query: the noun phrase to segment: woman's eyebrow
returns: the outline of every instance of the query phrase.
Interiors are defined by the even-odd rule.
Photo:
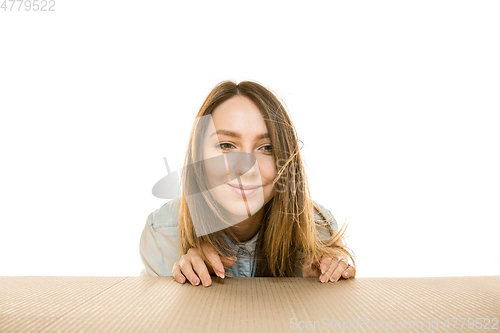
[[[221,129],[218,130],[210,135],[210,137],[211,137],[216,134],[218,134],[235,137],[237,138],[241,138],[241,136],[239,133],[227,130]],[[269,134],[267,133],[263,133],[256,136],[257,139],[269,138]]]

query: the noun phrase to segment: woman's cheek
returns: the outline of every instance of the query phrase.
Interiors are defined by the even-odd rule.
[[[265,189],[264,194],[266,201],[270,200],[275,194],[275,186],[273,186],[273,182],[276,175],[276,169],[274,163],[274,158],[271,162],[269,158],[267,161],[261,161],[263,167],[260,168],[262,184],[263,184]]]
[[[276,173],[276,168],[274,160],[274,158],[269,158],[268,155],[257,160],[259,166],[259,170],[264,184],[271,182]]]
[[[227,183],[227,170],[225,162],[223,155],[214,155],[204,159],[204,161],[207,177],[207,182],[210,188],[217,187],[223,184]]]

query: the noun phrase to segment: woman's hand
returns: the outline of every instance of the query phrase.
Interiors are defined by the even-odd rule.
[[[186,278],[190,281],[192,285],[199,285],[201,280],[203,286],[207,287],[211,285],[212,282],[210,274],[214,273],[221,278],[224,278],[225,268],[231,267],[236,260],[236,257],[219,257],[216,251],[209,245],[204,245],[205,252],[207,255],[209,266],[208,268],[202,258],[200,251],[195,248],[190,248],[187,253],[182,256],[180,260],[173,265],[172,274],[175,280],[181,284],[185,282]]]
[[[346,279],[348,278],[355,277],[356,271],[355,267],[348,264],[348,260],[342,257],[334,258],[323,256],[320,260],[316,260],[311,257],[306,258],[303,265],[302,270],[302,277],[319,277],[320,282],[324,283],[329,281],[334,282],[338,281],[342,277]]]

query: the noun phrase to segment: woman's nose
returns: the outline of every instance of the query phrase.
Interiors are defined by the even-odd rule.
[[[257,160],[254,154],[250,153],[242,152],[233,152],[225,154],[227,160],[227,164],[231,179],[234,179],[243,175],[248,176],[252,175],[258,171]]]

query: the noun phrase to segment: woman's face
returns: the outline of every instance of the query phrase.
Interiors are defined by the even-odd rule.
[[[242,96],[235,96],[224,102],[214,109],[212,116],[213,125],[209,125],[206,131],[204,141],[204,163],[210,192],[215,198],[228,212],[234,224],[243,221],[258,212],[275,194],[273,183],[276,172],[276,167],[271,144],[266,125],[260,110],[250,99]],[[218,156],[221,157],[212,160],[224,161],[218,164],[206,161]],[[242,186],[249,188],[241,190]]]

